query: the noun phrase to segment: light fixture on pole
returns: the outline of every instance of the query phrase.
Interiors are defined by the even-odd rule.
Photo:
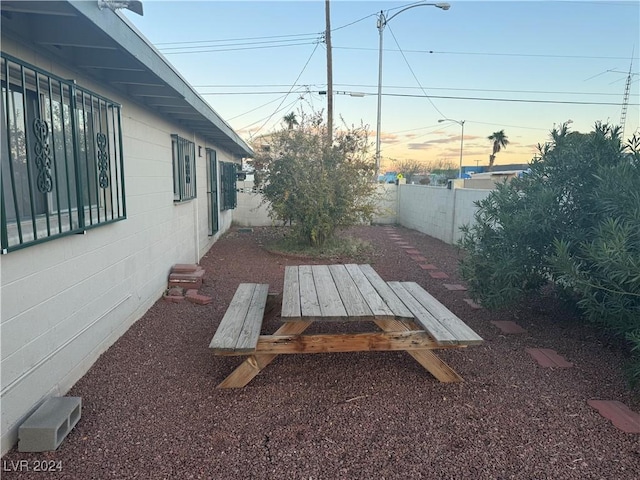
[[[446,121],[450,121],[459,124],[461,127],[461,133],[460,152],[459,167],[459,171],[458,178],[462,178],[462,166],[463,152],[464,132],[464,128],[465,120],[458,121],[456,120],[445,118],[447,119],[441,119],[437,121],[440,123]]]
[[[391,17],[387,17],[383,11],[378,14],[377,27],[379,31],[379,60],[378,83],[377,119],[376,142],[376,171],[375,169],[376,180],[379,173],[380,163],[380,145],[381,123],[381,108],[382,86],[382,65],[383,43],[383,31],[388,22],[401,13],[411,8],[425,6],[433,6],[447,11],[451,6],[447,3],[418,3],[408,6],[395,13]]]

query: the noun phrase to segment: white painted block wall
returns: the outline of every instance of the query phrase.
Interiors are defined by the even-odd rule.
[[[1,449],[3,454],[16,443],[18,426],[50,395],[64,395],[106,349],[122,335],[163,294],[171,266],[176,263],[196,263],[217,238],[208,236],[207,217],[208,213],[206,165],[204,156],[196,158],[197,199],[180,204],[173,203],[171,134],[176,133],[195,142],[197,146],[216,148],[103,86],[63,69],[35,53],[3,40],[3,50],[64,78],[76,78],[79,84],[122,104],[122,123],[127,219],[87,231],[84,235],[67,236],[0,256],[0,286]],[[231,225],[233,210],[220,213],[220,235]],[[218,149],[218,161],[232,161],[231,155]]]
[[[400,185],[398,196],[398,223],[402,226],[416,230],[441,240],[449,244],[454,244],[461,238],[460,227],[465,224],[471,224],[476,210],[474,202],[486,197],[491,190],[450,189],[417,185]]]

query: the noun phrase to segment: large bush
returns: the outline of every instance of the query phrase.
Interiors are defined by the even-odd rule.
[[[567,131],[566,125],[552,132],[551,142],[539,147],[540,155],[531,162],[529,174],[508,184],[502,184],[485,199],[479,202],[474,225],[465,228],[460,245],[468,252],[461,264],[461,274],[469,283],[472,296],[488,307],[503,307],[518,301],[523,295],[550,282],[573,297],[587,319],[613,333],[637,342],[640,338],[640,155],[636,136],[623,148],[619,135],[619,129],[605,124],[596,124],[594,131],[588,134]],[[640,368],[634,373],[640,380]]]
[[[292,232],[302,243],[319,246],[332,237],[338,228],[370,220],[375,211],[375,184],[371,182],[374,172],[374,164],[368,153],[368,136],[365,128],[346,128],[335,133],[329,146],[326,129],[320,114],[308,115],[302,114],[297,125],[285,128],[261,139],[262,145],[255,148],[258,153],[254,160],[258,183],[262,185],[265,199],[269,204],[271,218],[291,223]]]

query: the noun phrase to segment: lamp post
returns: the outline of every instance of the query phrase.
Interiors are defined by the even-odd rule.
[[[411,8],[425,6],[433,6],[447,11],[451,6],[447,3],[417,3],[408,6],[395,13],[391,17],[387,17],[383,11],[378,14],[377,27],[379,31],[379,60],[378,83],[377,119],[376,142],[376,171],[375,169],[376,180],[379,173],[380,163],[380,144],[381,122],[382,78],[382,66],[383,44],[383,31],[388,22],[401,13]]]
[[[458,178],[462,178],[462,166],[463,150],[464,132],[464,128],[465,120],[458,121],[456,120],[445,118],[447,119],[441,119],[437,121],[440,123],[446,121],[450,121],[459,124],[461,127],[461,135],[460,150],[459,171]]]

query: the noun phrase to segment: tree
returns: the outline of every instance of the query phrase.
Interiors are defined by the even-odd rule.
[[[370,181],[374,171],[374,163],[368,153],[368,133],[364,127],[347,127],[335,133],[331,146],[327,144],[326,126],[320,112],[309,115],[302,112],[298,128],[279,130],[270,136],[270,148],[260,150],[253,162],[256,167],[258,183],[263,185],[264,199],[268,202],[271,218],[291,223],[292,232],[300,242],[314,246],[320,246],[335,234],[337,229],[363,221],[369,221],[375,212],[375,184]]]
[[[294,127],[299,125],[296,114],[292,112],[283,117],[283,121],[286,123],[288,130],[292,130]]]
[[[413,176],[421,174],[425,171],[425,167],[423,163],[417,160],[411,159],[406,159],[399,161],[394,161],[396,171],[399,173],[402,173],[407,183],[411,183],[411,180]]]
[[[489,158],[489,166],[488,170],[492,171],[495,160],[496,154],[498,153],[509,144],[508,138],[505,133],[503,129],[499,131],[494,133],[486,138],[493,142],[493,146],[492,153]]]

